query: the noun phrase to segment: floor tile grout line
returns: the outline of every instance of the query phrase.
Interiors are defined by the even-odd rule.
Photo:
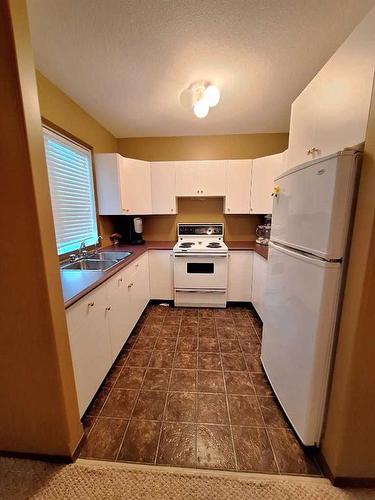
[[[222,427],[229,427],[230,425],[235,428],[257,428],[261,429],[265,428],[285,431],[286,430],[291,431],[292,429],[284,427],[264,425],[250,425],[232,424],[226,423],[206,422],[196,422],[197,424],[202,425],[208,425]],[[132,417],[132,420],[138,421],[164,423],[173,423],[192,424],[196,423],[194,421],[184,420],[172,420],[166,419],[162,420]],[[110,420],[127,420],[127,418],[125,417],[101,416],[100,419],[103,420],[107,419]],[[224,396],[224,393],[215,393],[212,395]],[[194,392],[189,394],[195,394]],[[253,395],[249,397],[254,397]]]
[[[117,461],[123,445],[133,414],[136,406],[138,402],[139,398],[146,376],[149,365],[151,361],[152,355],[154,348],[153,348],[151,352],[147,366],[145,369],[142,379],[142,381],[139,387],[137,395],[131,411],[130,414],[127,425],[118,449],[116,454],[115,461]],[[156,341],[154,346],[155,348],[156,343]],[[144,324],[141,329],[142,330]]]
[[[94,423],[87,434],[86,438],[88,438],[96,424],[99,417],[102,418],[112,418],[110,417],[103,417],[102,414],[103,409],[107,402],[114,388],[116,383],[122,372],[125,366],[129,356],[126,357],[124,363],[121,365],[116,365],[115,363],[117,359],[121,352],[124,348],[128,339],[127,339],[124,344],[116,358],[116,359],[109,371],[116,366],[122,366],[117,376],[112,385],[108,387],[109,391],[107,396],[104,401],[98,414],[94,417],[95,419]],[[129,420],[124,431],[124,437],[129,424]],[[129,353],[130,353],[134,346],[130,346]],[[106,387],[104,384],[103,387],[100,387],[99,391]],[[128,338],[133,334],[134,329],[133,329]],[[114,460],[115,462],[117,458],[117,453]],[[121,420],[126,420],[125,418],[121,418]],[[104,378],[103,384],[105,380]],[[91,415],[86,415],[89,416]]]
[[[263,413],[259,402],[258,395],[255,389],[253,379],[250,375],[252,385],[253,385],[255,395],[256,399],[256,403],[261,416],[262,422],[263,420],[265,430],[272,452],[274,458],[278,473],[280,474],[280,469],[276,455],[275,451],[270,438],[267,428]],[[243,354],[247,368],[249,368],[248,364],[247,363],[241,343],[240,342],[240,347],[243,353]],[[259,337],[257,333],[254,328],[254,330],[259,340]]]
[[[230,410],[229,403],[227,388],[226,383],[224,370],[224,366],[222,360],[221,346],[219,342],[220,357],[222,369],[222,374],[224,386],[226,405],[228,416],[229,428],[231,439],[233,452],[234,460],[235,470],[238,471],[238,465],[237,454],[235,446],[234,439],[232,423]]]
[[[275,462],[278,473],[279,474],[281,474],[280,468],[276,454],[270,437],[268,431],[264,417],[258,398],[258,395],[256,398],[257,405],[261,415],[262,421],[263,421],[265,430],[272,452]]]
[[[172,361],[170,374],[166,391],[166,397],[165,401],[162,415],[158,439],[153,463],[156,465],[160,446],[161,437],[163,429],[164,418],[166,411],[168,401],[169,397],[169,392],[173,371],[174,373],[174,368],[177,349],[181,324],[181,316],[180,318],[179,325],[176,342],[175,344],[175,348]]]

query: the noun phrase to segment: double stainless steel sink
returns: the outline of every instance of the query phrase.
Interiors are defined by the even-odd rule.
[[[130,256],[132,252],[121,252],[115,251],[111,252],[104,251],[100,252],[94,253],[78,259],[72,262],[65,263],[61,265],[61,270],[69,270],[76,271],[74,270],[85,271],[104,271],[108,270],[112,267],[117,264],[122,260]]]

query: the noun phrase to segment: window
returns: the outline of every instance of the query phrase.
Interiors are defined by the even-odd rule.
[[[76,143],[54,132],[47,128],[43,128],[45,149],[55,229],[58,255],[77,250],[83,240],[87,246],[95,244],[98,237],[94,194],[91,151]]]

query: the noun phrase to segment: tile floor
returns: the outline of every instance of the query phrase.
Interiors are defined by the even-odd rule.
[[[225,309],[186,309],[149,305],[145,311],[83,418],[87,438],[80,457],[152,464],[257,472],[321,475],[312,452],[301,447],[277,403],[262,369],[260,360],[261,323],[253,309],[236,307]]]

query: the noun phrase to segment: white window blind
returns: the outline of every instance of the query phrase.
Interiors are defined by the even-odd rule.
[[[44,140],[54,221],[58,254],[60,255],[78,249],[83,240],[87,246],[93,245],[98,239],[93,181],[91,151],[55,133],[44,127]]]

